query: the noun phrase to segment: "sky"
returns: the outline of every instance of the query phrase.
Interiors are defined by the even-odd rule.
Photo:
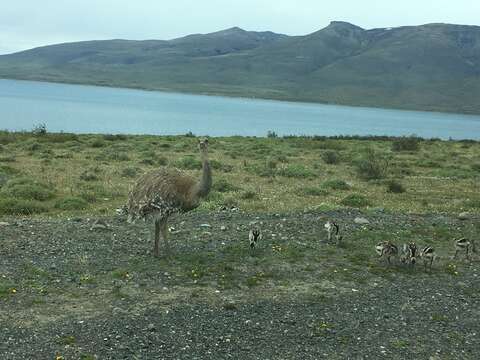
[[[272,0],[56,0],[0,0],[0,54],[4,54],[55,43],[100,39],[170,39],[194,33],[206,33],[237,26],[247,30],[263,31],[267,30],[290,35],[304,35],[319,30],[335,20],[346,21],[368,29],[372,28],[414,25],[436,22],[475,25],[480,25],[480,0]]]

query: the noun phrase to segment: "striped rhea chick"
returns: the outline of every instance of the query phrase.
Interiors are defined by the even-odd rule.
[[[465,238],[459,238],[461,239],[454,240],[455,253],[454,258],[455,260],[459,251],[465,251],[467,259],[468,257],[469,259],[469,253],[470,251],[474,253],[476,253],[475,243],[473,239],[472,240]]]
[[[427,263],[430,262],[430,263],[429,267],[431,271],[433,261],[435,258],[435,252],[434,248],[430,247],[431,246],[426,246],[421,250],[420,255],[423,261],[425,269],[426,272],[427,268]]]
[[[393,257],[396,257],[398,254],[398,247],[390,241],[384,241],[379,243],[375,246],[375,250],[377,254],[378,254],[380,258],[382,257],[387,259],[388,263],[391,264],[391,260],[389,260]]]
[[[338,224],[334,221],[330,220],[328,220],[325,224],[324,226],[327,232],[328,236],[328,241],[331,241],[332,237],[332,235],[334,235],[337,243],[338,243],[342,240],[342,236],[340,234],[340,228]]]
[[[255,227],[251,229],[249,233],[249,239],[250,247],[253,251],[257,245],[257,243],[260,239],[261,241],[262,235],[260,229],[257,227]]]
[[[418,252],[418,248],[416,244],[413,242],[408,243],[410,244],[404,244],[403,247],[402,252],[403,252],[401,260],[403,263],[407,263],[413,266],[415,265]]]

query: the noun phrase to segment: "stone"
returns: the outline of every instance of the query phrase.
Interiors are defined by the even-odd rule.
[[[0,226],[9,226],[10,224],[11,223],[5,222],[0,222]]]
[[[223,231],[224,231],[228,228],[225,226],[221,226],[220,230]]]
[[[467,212],[463,212],[459,214],[458,217],[461,220],[466,220],[470,219],[470,214]]]
[[[368,224],[371,222],[367,219],[362,217],[357,217],[354,219],[354,223],[364,225],[364,224]]]
[[[203,228],[209,228],[212,226],[210,224],[204,223],[205,224],[200,224],[200,227]]]

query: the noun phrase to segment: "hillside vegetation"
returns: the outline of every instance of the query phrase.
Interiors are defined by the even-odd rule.
[[[328,27],[304,36],[289,36],[267,32],[253,32],[235,28],[204,35],[198,34],[168,41],[151,40],[141,41],[118,40],[92,41],[47,46],[0,57],[0,77],[113,86],[210,94],[295,100],[353,105],[470,113],[480,113],[478,98],[480,91],[480,27],[442,24],[366,30],[346,22],[332,22]]]

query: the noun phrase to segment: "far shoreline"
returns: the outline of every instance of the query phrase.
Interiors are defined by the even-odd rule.
[[[360,105],[337,103],[314,101],[309,101],[287,97],[264,97],[250,96],[238,94],[231,94],[213,91],[209,92],[199,92],[177,89],[172,89],[150,88],[139,86],[118,86],[110,84],[68,81],[24,78],[4,77],[0,75],[0,80],[44,83],[80,86],[89,86],[103,88],[134,90],[149,92],[153,92],[188,95],[197,96],[219,97],[235,99],[252,100],[271,101],[287,103],[297,103],[311,105],[319,105],[339,107],[373,109],[398,111],[427,113],[452,114],[470,117],[480,117],[480,112],[460,112],[441,110],[433,108],[431,109],[417,109],[405,107],[383,107],[371,105]]]

